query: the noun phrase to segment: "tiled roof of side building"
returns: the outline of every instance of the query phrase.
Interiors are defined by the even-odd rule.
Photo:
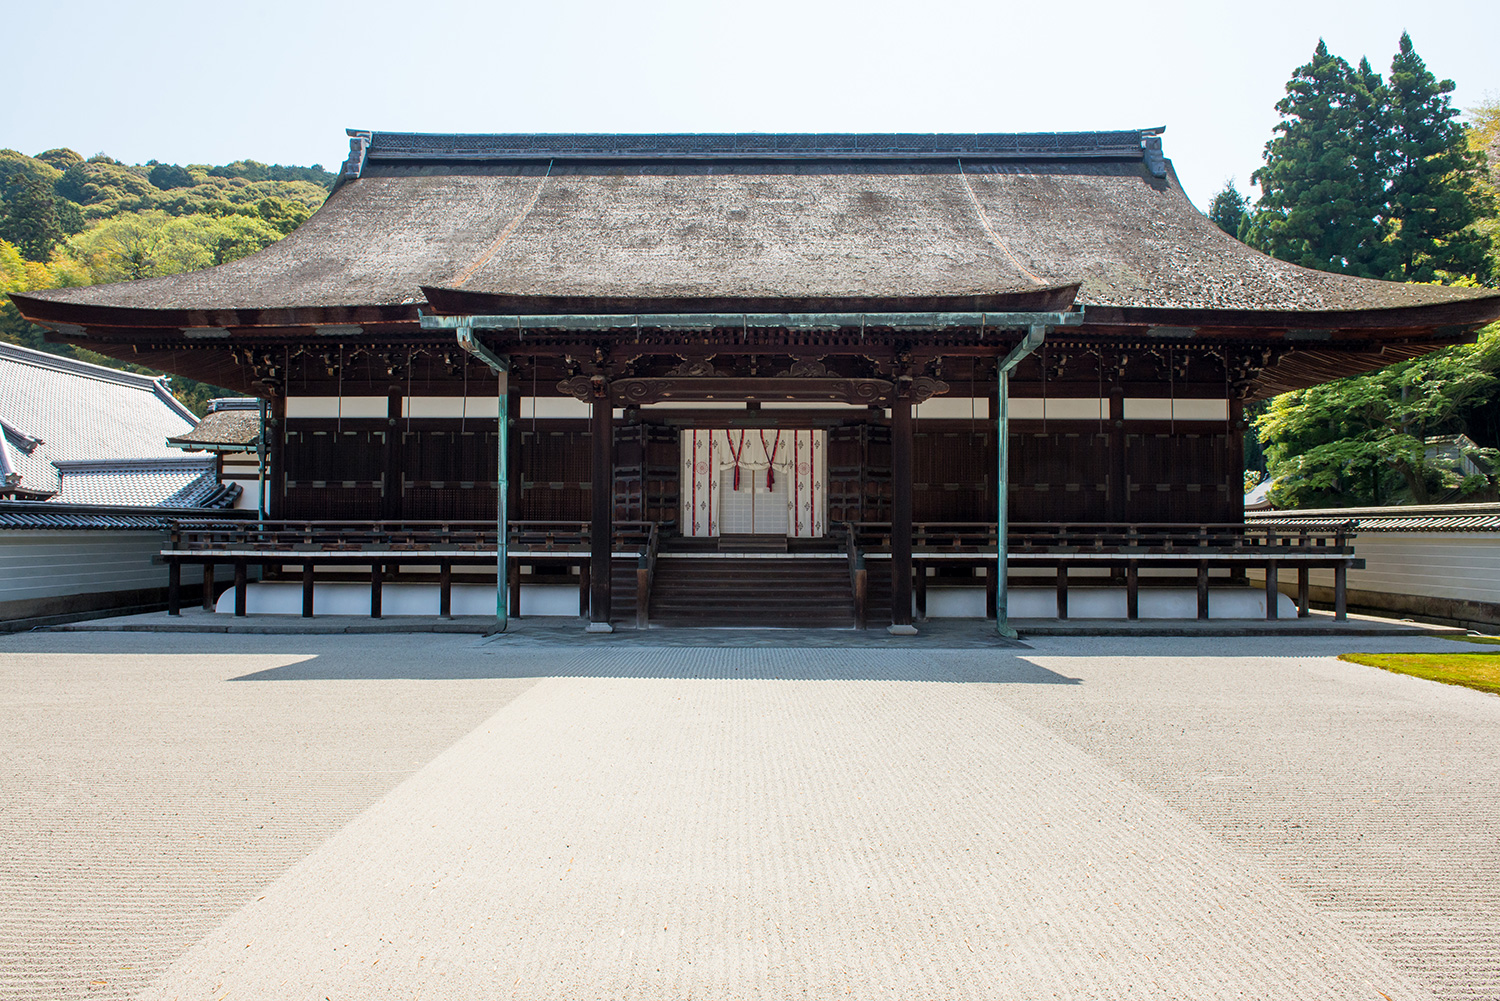
[[[1252,525],[1275,523],[1289,528],[1325,531],[1347,526],[1360,533],[1476,532],[1481,533],[1500,533],[1500,503],[1489,502],[1330,509],[1266,510],[1246,513],[1246,523]]]
[[[174,398],[161,379],[117,370],[0,342],[0,449],[5,453],[0,460],[17,480],[7,488],[35,497],[55,494],[60,487],[57,463],[119,459],[177,458],[182,453],[167,446],[166,437],[191,429],[196,418]]]
[[[63,503],[188,507],[215,506],[212,502],[223,493],[217,478],[217,463],[213,457],[184,456],[179,454],[171,458],[63,461],[56,462],[62,481],[56,500]]]
[[[211,505],[188,508],[146,508],[112,505],[84,504],[66,504],[53,501],[0,501],[0,530],[163,530],[179,519],[198,521],[205,519],[238,521],[254,515],[254,511],[236,511],[228,508],[240,491],[237,485],[225,488],[225,501]]]
[[[123,324],[166,317],[191,327],[212,311],[243,311],[243,324],[267,322],[252,311],[379,309],[386,319],[413,319],[424,301],[447,312],[619,312],[598,303],[651,302],[653,311],[671,311],[673,303],[939,302],[954,304],[920,308],[1064,308],[1075,300],[1104,319],[1133,310],[1332,314],[1453,306],[1463,314],[1441,322],[1473,322],[1500,316],[1500,292],[1375,281],[1309,270],[1267,257],[1226,235],[1191,204],[1159,149],[1158,129],[1078,134],[928,136],[493,136],[360,133],[338,189],[301,228],[255,255],[205,271],[113,285],[40,292],[16,297],[24,313],[52,322],[95,322],[105,311]],[[484,302],[524,302],[544,307],[483,310]]]

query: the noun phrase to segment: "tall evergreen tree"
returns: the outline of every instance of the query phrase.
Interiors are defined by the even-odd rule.
[[[65,234],[58,217],[53,191],[49,185],[34,177],[23,175],[15,180],[10,197],[6,201],[0,219],[0,238],[10,240],[29,260],[46,262],[54,247],[63,240]]]
[[[1249,201],[1236,187],[1233,178],[1227,180],[1223,189],[1216,193],[1209,206],[1208,216],[1219,228],[1231,236],[1239,237],[1241,229],[1249,220]]]
[[[1414,50],[1410,36],[1403,32],[1386,87],[1386,166],[1389,178],[1387,201],[1392,228],[1389,240],[1391,255],[1390,277],[1408,281],[1433,281],[1443,275],[1485,278],[1487,242],[1472,226],[1492,208],[1482,184],[1484,162],[1470,150],[1463,125],[1448,98],[1455,86],[1452,80],[1437,80]]]
[[[1375,150],[1371,146],[1374,137],[1368,121],[1380,101],[1370,88],[1380,82],[1364,62],[1357,71],[1341,58],[1331,54],[1321,39],[1310,62],[1296,69],[1286,88],[1288,94],[1276,106],[1282,117],[1264,151],[1265,165],[1251,177],[1263,192],[1249,238],[1272,255],[1311,268],[1367,276],[1379,274],[1383,223],[1370,199]]]

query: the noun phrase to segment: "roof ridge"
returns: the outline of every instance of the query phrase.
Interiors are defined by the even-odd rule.
[[[796,133],[757,132],[599,133],[434,133],[346,130],[360,146],[360,163],[347,165],[352,176],[360,176],[365,160],[582,159],[925,159],[958,157],[1001,158],[1148,157],[1151,140],[1159,157],[1159,136],[1165,127],[1108,131],[928,133],[918,132],[861,133],[857,132]]]
[[[161,378],[115,369],[63,355],[59,355],[5,342],[0,342],[0,358],[19,363],[118,384],[151,392],[161,385]]]
[[[212,457],[181,455],[135,458],[79,459],[54,459],[51,464],[61,471],[85,472],[90,471],[119,471],[130,470],[137,471],[157,469],[179,471],[214,467],[217,461]]]

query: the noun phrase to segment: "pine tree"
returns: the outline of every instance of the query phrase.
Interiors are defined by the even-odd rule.
[[[1341,58],[1331,55],[1321,39],[1309,64],[1297,68],[1286,86],[1287,94],[1276,106],[1282,117],[1264,151],[1265,165],[1251,177],[1263,191],[1254,223],[1246,235],[1272,255],[1307,267],[1367,276],[1381,272],[1383,221],[1378,214],[1378,204],[1371,204],[1372,183],[1368,174],[1375,162],[1370,118],[1380,102],[1370,88],[1380,82],[1364,62],[1357,71]]]
[[[1443,276],[1484,278],[1487,271],[1487,241],[1472,227],[1492,206],[1481,183],[1484,175],[1484,162],[1469,149],[1465,130],[1448,98],[1455,86],[1452,80],[1438,81],[1415,52],[1409,35],[1403,33],[1386,88],[1388,203],[1392,229],[1389,241],[1392,256],[1390,277],[1407,281],[1433,281]]]
[[[1249,221],[1249,200],[1237,190],[1232,177],[1211,201],[1207,215],[1219,228],[1231,236],[1238,238],[1241,230]]]

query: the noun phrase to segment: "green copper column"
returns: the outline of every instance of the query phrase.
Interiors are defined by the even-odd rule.
[[[995,571],[998,575],[996,586],[996,612],[997,630],[1002,637],[1013,639],[1019,636],[1008,620],[1008,497],[1009,489],[1008,452],[1008,382],[1011,371],[1026,357],[1042,344],[1049,328],[1044,324],[1031,325],[1023,339],[997,367],[997,406],[996,423],[998,438],[997,558]]]
[[[497,563],[496,616],[500,631],[504,631],[508,625],[508,450],[509,423],[508,384],[509,358],[497,355],[473,338],[472,326],[460,325],[455,330],[457,342],[462,349],[483,361],[497,376],[498,435],[497,460]]]

